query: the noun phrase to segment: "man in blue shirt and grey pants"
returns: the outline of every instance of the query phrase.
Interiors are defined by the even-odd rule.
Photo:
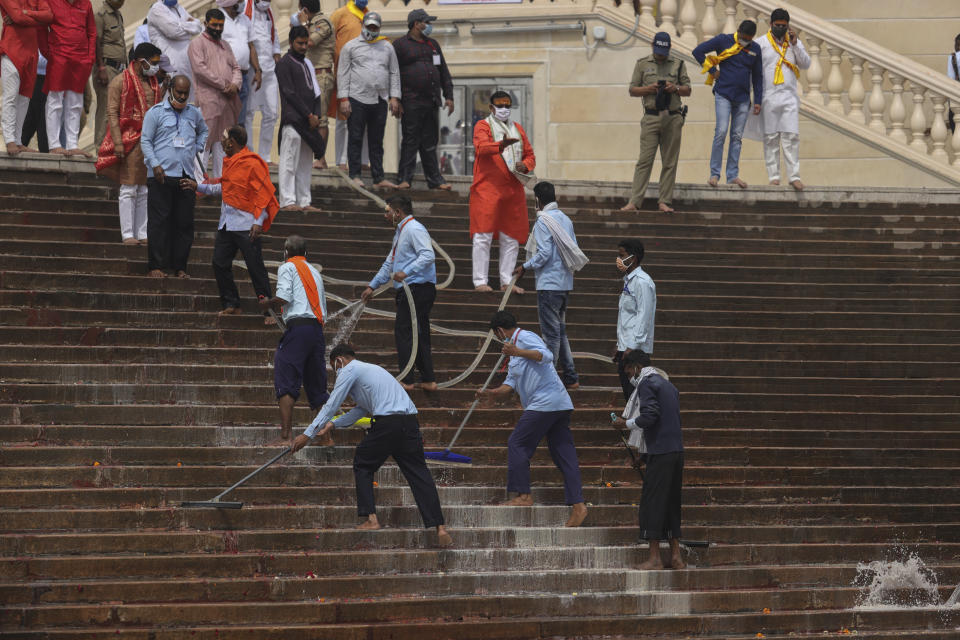
[[[743,133],[750,108],[750,89],[753,85],[753,114],[758,115],[761,110],[764,82],[760,46],[752,41],[757,31],[757,24],[750,20],[743,20],[735,34],[720,34],[696,47],[692,52],[694,57],[702,66],[702,72],[708,74],[706,84],[713,85],[716,119],[715,132],[711,154],[709,185],[714,187],[718,185],[721,174],[724,144],[728,128],[730,132],[730,143],[727,157],[726,182],[744,188],[749,185],[739,177],[739,160]]]
[[[579,388],[578,378],[566,332],[565,316],[568,305],[569,294],[573,287],[574,278],[573,271],[567,267],[551,228],[555,227],[563,231],[567,239],[575,244],[576,238],[573,225],[568,216],[561,211],[556,201],[555,189],[552,183],[541,181],[534,188],[537,205],[538,217],[531,234],[534,240],[536,249],[534,255],[514,271],[514,275],[522,276],[527,269],[535,270],[539,322],[544,341],[560,371],[561,379],[568,390]],[[545,220],[548,216],[552,221]]]
[[[387,200],[388,208],[385,217],[390,224],[397,227],[390,252],[380,269],[364,291],[361,297],[365,302],[369,300],[375,289],[392,280],[396,295],[395,339],[400,369],[405,368],[412,351],[412,325],[407,297],[401,283],[406,282],[411,291],[414,302],[418,327],[418,346],[415,364],[421,375],[422,389],[426,391],[434,391],[438,389],[433,367],[430,334],[430,312],[436,298],[436,279],[435,256],[430,235],[426,228],[414,218],[412,202],[408,196],[398,195]],[[414,375],[412,369],[402,381],[404,388],[410,392],[413,388]]]
[[[508,492],[516,492],[516,496],[503,504],[509,506],[533,506],[529,464],[541,440],[546,436],[551,457],[564,477],[565,502],[572,507],[566,527],[577,527],[586,519],[587,511],[584,501],[578,459],[570,426],[573,404],[553,365],[553,356],[538,335],[519,328],[513,315],[505,311],[497,311],[490,324],[498,339],[505,342],[502,352],[509,357],[508,374],[503,384],[494,390],[478,391],[478,395],[505,395],[516,390],[524,410],[508,442]]]

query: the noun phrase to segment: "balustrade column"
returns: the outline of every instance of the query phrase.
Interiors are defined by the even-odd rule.
[[[694,0],[684,0],[678,17],[678,28],[680,32],[680,40],[691,48],[697,45],[696,30],[697,14]]]
[[[945,148],[948,132],[944,118],[945,107],[946,97],[934,94],[930,97],[933,103],[933,122],[931,126],[931,133],[932,147],[931,156],[937,160],[948,164],[948,156]]]
[[[735,33],[737,26],[736,16],[739,0],[724,0],[725,8],[725,20],[722,31],[724,33]]]
[[[954,158],[952,166],[960,170],[960,126],[956,126],[950,143],[954,153]]]
[[[924,110],[924,104],[926,89],[914,83],[911,83],[911,90],[913,93],[913,99],[914,105],[910,120],[910,126],[912,134],[912,139],[909,146],[925,153],[927,152],[927,147],[924,137],[926,130],[926,118]]]
[[[843,116],[844,110],[842,101],[843,81],[841,70],[841,66],[843,50],[841,48],[828,44],[827,48],[831,67],[827,80],[827,89],[829,96],[829,100],[827,104],[828,109]]]
[[[675,23],[677,12],[677,4],[676,0],[660,0],[659,6],[660,12],[660,31],[665,31],[673,37],[677,34],[676,24]]]
[[[890,73],[889,77],[892,87],[892,95],[889,117],[890,115],[891,127],[889,134],[891,138],[903,143],[907,143],[907,137],[904,129],[904,125],[906,118],[906,108],[902,96],[904,89],[904,77]]]
[[[744,5],[743,10],[744,17],[757,23],[757,34],[754,38],[759,38],[763,31],[760,27],[758,17],[760,13],[759,11],[751,7]]]
[[[858,56],[850,55],[851,68],[852,74],[851,83],[848,92],[848,96],[851,108],[848,116],[858,123],[866,123],[867,120],[862,107],[865,96],[865,92],[862,80],[863,68],[864,59]]]
[[[275,17],[275,23],[277,27],[278,36],[282,39],[286,36],[289,29],[289,23],[290,17],[296,5],[296,0],[275,0],[272,5],[276,8]]]
[[[704,0],[704,14],[701,23],[702,41],[708,40],[717,35],[719,26],[717,22],[715,8],[716,0]]]
[[[654,15],[654,5],[656,4],[656,0],[639,0],[641,14],[640,12],[639,22],[642,26],[655,29],[656,27],[656,21]],[[622,0],[622,3],[630,3],[630,0]]]
[[[886,127],[883,120],[883,116],[886,104],[885,96],[882,87],[884,70],[880,65],[870,63],[870,66],[872,87],[868,102],[868,106],[870,111],[869,128],[879,133],[886,134]]]
[[[820,61],[820,48],[821,40],[812,36],[806,38],[806,48],[811,59],[811,64],[806,72],[807,84],[806,95],[815,101],[819,100],[822,105],[823,97],[820,89],[823,76],[822,67]]]

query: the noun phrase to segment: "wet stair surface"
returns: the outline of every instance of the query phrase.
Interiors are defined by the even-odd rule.
[[[680,388],[685,445],[684,538],[713,543],[690,551],[688,571],[637,571],[646,553],[637,543],[636,512],[642,485],[609,425],[609,412],[623,407],[613,364],[582,358],[573,424],[590,511],[584,527],[566,530],[561,479],[543,446],[533,458],[534,508],[503,507],[507,437],[520,411],[515,401],[481,404],[454,450],[474,458],[473,466],[433,468],[455,548],[438,550],[421,525],[410,491],[392,463],[380,470],[376,492],[383,531],[358,532],[351,463],[360,430],[337,431],[335,450],[312,447],[275,466],[230,497],[246,503],[242,511],[180,510],[180,501],[210,499],[280,449],[271,365],[279,331],[262,325],[245,271],[234,268],[246,314],[222,318],[210,264],[219,200],[200,199],[189,280],[147,278],[145,249],[120,245],[114,187],[87,172],[0,169],[0,594],[0,635],[6,638],[482,638],[649,637],[772,638],[853,634],[863,638],[956,638],[960,616],[941,608],[858,608],[857,564],[912,551],[937,573],[943,601],[960,579],[960,392],[960,224],[955,207],[729,205],[692,202],[676,215],[619,213],[614,198],[560,198],[592,263],[578,274],[567,321],[574,352],[612,353],[620,281],[613,264],[619,239],[637,236],[647,245],[644,267],[658,284],[655,362]],[[338,279],[369,279],[388,251],[393,234],[371,202],[345,188],[317,183],[313,197],[322,214],[281,214],[264,243],[266,260],[279,260],[285,235],[298,232],[309,241],[309,257]],[[417,214],[456,262],[455,282],[437,295],[434,324],[482,332],[500,297],[472,292],[466,199],[461,193],[413,192]],[[444,448],[497,356],[492,351],[464,384],[429,396],[414,392],[428,451]],[[396,370],[391,320],[365,315],[351,338],[363,358]],[[482,340],[433,334],[438,379],[452,379],[470,364]],[[508,303],[524,327],[538,330],[533,291]],[[327,290],[353,300],[360,289],[328,284]],[[313,418],[302,398],[295,417],[301,426]],[[381,296],[372,306],[392,311],[392,296]]]

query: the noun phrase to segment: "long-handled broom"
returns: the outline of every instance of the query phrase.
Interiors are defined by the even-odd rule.
[[[185,501],[181,503],[181,508],[202,507],[208,507],[224,509],[242,509],[243,502],[232,502],[222,501],[222,498],[267,468],[292,451],[291,447],[287,447],[286,449],[258,468],[216,496],[212,500],[206,501]]]
[[[451,450],[479,402],[481,397],[478,395],[476,397],[447,448],[442,452],[425,452],[425,457],[428,461],[432,461],[440,463],[448,463],[471,464],[473,460],[469,457],[451,452]],[[497,362],[482,387],[481,392],[487,388],[495,375],[500,368],[505,357],[502,353]]]

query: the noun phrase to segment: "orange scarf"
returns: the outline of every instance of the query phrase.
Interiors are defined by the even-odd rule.
[[[143,121],[147,110],[154,105],[146,103],[146,96],[136,66],[132,64],[122,73],[123,85],[121,93],[118,117],[121,134],[121,142],[125,155],[129,154],[140,141]],[[98,151],[98,157],[95,166],[97,172],[121,162],[116,153],[116,145],[109,125],[102,143]],[[158,80],[154,77],[150,77],[149,82],[154,92],[154,103],[159,102],[160,94]]]
[[[308,301],[314,314],[322,326],[324,324],[323,313],[320,304],[318,288],[316,282],[304,256],[295,256],[288,259],[287,262],[293,263],[296,269],[307,296]]]
[[[279,204],[275,195],[275,188],[271,180],[266,162],[257,154],[244,147],[234,155],[224,158],[222,178],[209,182],[222,184],[222,201],[237,209],[252,213],[261,225],[264,232],[268,231],[279,209]],[[267,209],[267,219],[261,223],[259,219],[260,212]]]

